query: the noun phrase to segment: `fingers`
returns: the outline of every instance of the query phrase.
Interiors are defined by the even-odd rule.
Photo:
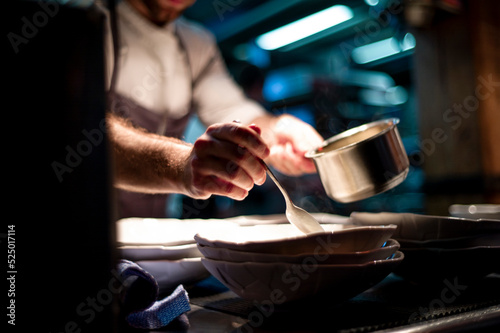
[[[277,142],[284,139],[288,141],[292,142],[295,150],[305,152],[318,146],[323,142],[323,139],[319,133],[309,124],[289,114],[284,114],[278,117],[280,118],[272,129],[272,133],[273,133]]]
[[[260,135],[261,135],[261,130],[257,125],[253,124],[249,125],[249,127]]]
[[[243,166],[234,161],[213,156],[208,156],[204,158],[197,158],[193,160],[192,164],[198,176],[203,177],[214,176],[220,179],[233,184],[238,187],[247,191],[251,190],[254,184],[262,184],[265,179],[265,173],[253,166]],[[255,171],[248,171],[251,169]]]
[[[260,129],[254,125],[250,126],[245,126],[234,122],[232,123],[220,124],[212,125],[207,129],[206,133],[216,139],[234,143],[248,150],[252,154],[259,158],[263,159],[267,157],[270,153],[269,149],[260,136]]]
[[[260,137],[258,127],[249,127],[234,123],[227,124],[217,124],[209,127],[205,133],[194,143],[190,167],[191,173],[192,195],[202,199],[208,197],[212,194],[223,195],[238,200],[244,199],[255,184],[259,185],[263,184],[266,178],[265,168],[260,164],[260,159],[265,158],[270,154],[269,149]]]
[[[204,177],[199,177],[194,180],[194,186],[195,190],[191,196],[199,199],[208,199],[212,195],[219,195],[228,197],[232,199],[240,201],[247,197],[248,191],[237,186],[229,182],[220,179],[215,176],[206,176]]]
[[[323,140],[319,134],[309,125],[292,116],[281,116],[273,129],[267,128],[264,123],[265,134],[270,136],[271,151],[261,137],[261,129],[255,125],[244,126],[236,122],[213,125],[207,128],[206,132],[195,142],[190,160],[190,179],[191,195],[200,198],[207,198],[213,194],[226,196],[236,200],[243,200],[255,184],[259,185],[263,184],[266,178],[266,172],[260,161],[266,158],[278,171],[291,176],[298,176],[303,174],[317,172],[313,161],[304,156],[307,151],[321,144]]]
[[[194,162],[194,166],[200,173],[207,174],[212,174],[227,181],[232,182],[239,186],[250,190],[254,183],[261,185],[265,180],[265,170],[260,162],[260,158],[250,153],[248,149],[234,143],[214,139],[209,136],[204,136],[195,141],[194,148],[197,158]]]
[[[312,160],[308,159],[304,156],[306,152],[317,147],[323,142],[323,138],[319,134],[312,126],[290,115],[282,115],[272,130],[273,137],[270,156],[268,160],[278,171],[291,176],[297,176],[303,174],[316,172],[315,166]]]
[[[268,160],[277,170],[284,174],[291,176],[298,176],[304,174],[317,172],[314,163],[310,160],[304,157],[304,153],[295,151],[291,143],[288,142],[282,145],[275,145],[271,148],[271,152],[270,156]]]

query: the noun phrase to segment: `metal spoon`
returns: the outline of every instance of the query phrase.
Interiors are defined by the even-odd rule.
[[[275,176],[265,162],[261,160],[262,165],[265,167],[268,174],[280,190],[284,197],[286,204],[286,216],[289,222],[295,226],[301,231],[306,234],[318,232],[324,232],[324,230],[314,217],[307,212],[301,208],[294,205],[289,195],[279,182]]]

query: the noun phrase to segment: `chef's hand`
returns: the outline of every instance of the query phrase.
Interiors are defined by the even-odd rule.
[[[270,152],[260,135],[260,129],[254,125],[246,126],[235,122],[231,123],[215,124],[207,128],[206,132],[196,140],[191,151],[185,171],[185,183],[188,190],[188,195],[194,198],[205,199],[213,194],[226,196],[236,200],[243,200],[255,184],[260,185],[264,183],[266,178],[266,172],[259,160],[267,158]]]
[[[304,174],[317,172],[313,162],[305,157],[305,153],[312,149],[319,147],[322,143],[323,139],[313,127],[297,118],[291,115],[286,114],[278,117],[267,130],[261,134],[270,148],[270,155],[265,161],[271,164],[279,171],[286,175],[297,176]]]

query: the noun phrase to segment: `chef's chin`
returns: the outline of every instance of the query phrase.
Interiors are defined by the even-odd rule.
[[[155,1],[157,2],[159,7],[161,8],[168,9],[174,9],[179,11],[182,12],[191,6],[197,1],[195,0],[147,0],[150,1]]]

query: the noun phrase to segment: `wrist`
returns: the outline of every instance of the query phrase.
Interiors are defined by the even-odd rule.
[[[177,164],[174,168],[173,166],[174,172],[166,175],[172,177],[172,181],[176,184],[177,188],[176,192],[184,195],[191,196],[192,188],[192,175],[191,166],[193,147],[192,145],[185,145],[178,148],[178,152],[176,160]]]

